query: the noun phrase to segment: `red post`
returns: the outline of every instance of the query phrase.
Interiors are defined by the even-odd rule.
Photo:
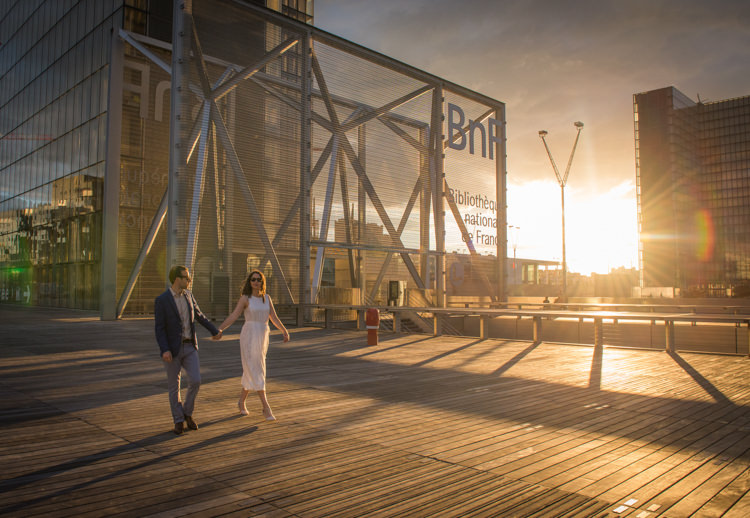
[[[367,332],[367,346],[378,345],[379,314],[378,310],[375,308],[369,308],[366,312],[365,320]]]

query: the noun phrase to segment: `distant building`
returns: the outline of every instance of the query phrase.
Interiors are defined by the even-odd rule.
[[[634,95],[636,169],[640,241],[639,260],[642,287],[676,287],[682,295],[725,296],[737,293],[750,282],[750,96],[712,102],[693,101],[672,86]]]
[[[620,267],[612,270],[607,274],[602,274],[592,273],[593,287],[595,297],[606,297],[627,298],[633,296],[633,288],[638,286],[639,278],[639,272],[634,268]]]
[[[508,258],[508,265],[507,269],[509,278],[508,285],[561,285],[561,265],[559,261],[518,258]]]

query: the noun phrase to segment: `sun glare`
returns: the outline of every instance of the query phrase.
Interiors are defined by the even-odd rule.
[[[637,231],[637,206],[635,196],[635,186],[631,181],[623,183],[603,193],[573,188],[569,185],[565,188],[566,251],[568,271],[589,275],[593,273],[608,273],[611,269],[619,267],[637,267],[638,236]],[[536,181],[518,185],[508,184],[508,221],[514,228],[510,229],[508,253],[512,257],[514,244],[516,256],[520,258],[552,260],[561,261],[561,233],[560,186],[553,181]]]

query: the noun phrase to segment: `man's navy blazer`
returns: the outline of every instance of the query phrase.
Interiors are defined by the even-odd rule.
[[[167,290],[155,299],[155,332],[161,355],[169,350],[174,357],[179,354],[182,343],[182,324],[179,312],[171,290]],[[185,290],[184,294],[188,305],[188,312],[190,316],[190,327],[193,344],[197,347],[197,339],[195,331],[195,321],[197,321],[214,335],[220,332],[215,326],[201,311],[191,291]]]

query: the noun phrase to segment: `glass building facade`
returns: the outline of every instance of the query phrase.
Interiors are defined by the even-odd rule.
[[[193,269],[193,288],[205,312],[228,313],[250,268],[263,269],[276,304],[289,307],[302,304],[363,304],[445,305],[449,296],[465,294],[501,298],[505,271],[505,105],[312,27],[312,1],[267,2],[272,9],[237,0],[150,1],[40,0],[3,3],[0,15],[0,114],[0,302],[96,309],[106,318],[152,312],[154,297],[164,290],[169,265],[182,263]]]
[[[122,2],[90,0],[82,2],[60,1],[21,1],[0,3],[0,186],[0,301],[92,309],[99,308],[101,266],[102,194],[105,172],[109,60],[109,50],[113,31],[122,27]]]
[[[672,286],[680,289],[683,295],[710,296],[745,295],[750,285],[750,96],[713,102],[694,102],[672,87],[634,95],[636,159],[640,237],[640,265],[642,287]]]

